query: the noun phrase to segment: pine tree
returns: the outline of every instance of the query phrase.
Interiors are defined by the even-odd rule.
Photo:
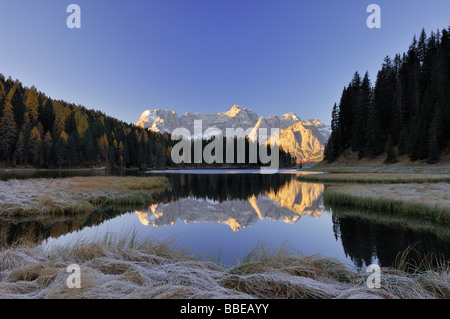
[[[25,161],[25,147],[26,147],[24,134],[22,130],[19,134],[19,135],[16,146],[15,159],[16,163],[23,164]]]
[[[401,156],[407,152],[407,129],[404,125],[400,134],[398,146],[398,151]]]
[[[86,161],[90,163],[94,163],[96,160],[96,155],[95,150],[93,137],[90,129],[89,128],[85,130],[82,146],[84,157]]]
[[[5,103],[5,98],[6,96],[3,83],[0,80],[0,119],[3,115],[3,111]],[[0,75],[1,77],[1,73]]]
[[[104,164],[108,160],[109,150],[109,146],[108,139],[106,133],[102,134],[104,135],[98,140],[99,151],[101,160]]]
[[[439,133],[441,130],[440,126],[440,122],[442,115],[439,108],[435,111],[430,127],[428,137],[428,157],[427,161],[429,164],[433,164],[437,162],[439,159],[439,155],[438,137]]]
[[[77,135],[76,131],[73,131],[69,136],[67,143],[67,155],[66,162],[69,166],[78,164],[78,157],[77,142],[75,136]]]
[[[65,131],[62,131],[55,145],[55,149],[56,163],[59,167],[60,168],[67,163],[67,152],[68,148],[67,146],[69,137]]]
[[[396,153],[394,149],[392,137],[390,136],[389,136],[387,141],[386,152],[386,158],[384,163],[389,164],[393,164],[397,162],[398,162]]]
[[[43,109],[42,120],[42,124],[45,132],[53,130],[52,129],[53,125],[55,121],[55,116],[53,108],[53,104],[51,100],[47,99]]]
[[[81,111],[79,111],[75,113],[75,116],[77,128],[76,128],[78,135],[81,139],[83,138],[86,131],[89,127],[89,124],[85,115],[82,114]]]
[[[355,117],[354,121],[353,130],[352,146],[353,150],[358,152],[358,157],[363,159],[364,155],[364,147],[367,142],[367,130],[368,114],[370,105],[372,98],[372,91],[368,72],[366,72],[361,84],[361,88],[359,94],[358,100],[358,104],[355,111]]]
[[[115,166],[115,154],[114,147],[112,146],[109,147],[108,160],[108,164],[109,168],[114,168]]]
[[[145,167],[144,149],[142,145],[139,145],[138,150],[137,162],[137,166],[142,169],[145,168]]]
[[[367,133],[367,141],[364,153],[369,157],[373,158],[380,154],[383,150],[380,147],[381,143],[381,132],[378,115],[376,107],[372,104],[369,108],[368,116]]]
[[[119,168],[123,168],[124,164],[124,146],[122,140],[119,144],[118,150],[119,156],[118,165],[121,167]]]
[[[339,139],[338,143],[343,150],[347,149],[351,144],[351,140],[353,128],[354,114],[351,101],[352,99],[351,91],[351,87],[347,87],[343,90],[339,106]]]
[[[341,152],[340,139],[339,115],[339,111],[336,102],[333,107],[332,116],[332,120],[331,124],[332,132],[330,138],[325,146],[324,155],[325,159],[331,164]]]
[[[427,36],[424,28],[423,28],[419,37],[419,39],[417,45],[417,57],[422,65],[425,60],[426,50],[427,50],[426,46],[427,40]]]
[[[23,97],[21,91],[21,86],[19,82],[15,82],[13,86],[9,92],[6,99],[10,102],[13,108],[14,115],[14,119],[16,124],[17,131],[19,131],[24,123],[25,119],[25,114],[26,110],[25,105],[23,102]]]
[[[38,119],[39,113],[38,115],[39,103],[38,94],[36,88],[33,86],[32,88],[26,91],[25,104],[25,108],[30,117],[31,125],[33,126],[37,125],[38,121]]]
[[[17,131],[16,124],[14,118],[13,108],[11,102],[7,100],[4,108],[2,117],[0,119],[0,148],[2,153],[2,157],[10,163],[12,158],[12,154],[16,141]]]
[[[44,163],[48,165],[48,164],[52,162],[53,156],[53,141],[50,132],[47,132],[44,137]]]
[[[129,166],[130,164],[130,156],[127,139],[125,139],[124,145],[123,156],[124,164],[125,168]]]
[[[29,151],[31,158],[32,163],[34,164],[38,164],[40,159],[41,146],[42,140],[41,134],[36,126],[34,126],[32,130],[31,130],[29,142]]]

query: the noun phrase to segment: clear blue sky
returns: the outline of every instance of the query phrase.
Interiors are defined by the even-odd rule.
[[[349,83],[355,70],[363,73],[368,69],[373,83],[385,56],[406,51],[414,34],[419,34],[423,26],[427,32],[450,26],[450,0],[371,0],[318,0],[314,1],[286,0],[129,0],[0,0],[0,73],[22,81],[27,86],[33,85],[51,97],[97,109],[122,120],[135,123],[144,110],[152,108],[169,108],[180,114],[187,112],[226,112],[234,103],[252,109],[263,116],[293,112],[305,120],[316,117],[329,124],[332,105],[339,100],[343,87]],[[382,16],[381,29],[368,29],[366,7],[372,3],[380,4]],[[81,29],[68,29],[66,8],[71,2],[81,6]]]

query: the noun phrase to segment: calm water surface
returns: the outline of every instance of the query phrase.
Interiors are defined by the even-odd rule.
[[[137,241],[154,240],[171,240],[175,246],[186,248],[198,255],[213,258],[228,265],[232,265],[259,244],[275,249],[284,247],[305,255],[317,254],[335,258],[349,265],[361,267],[375,262],[383,266],[391,266],[399,252],[414,243],[416,250],[423,253],[432,251],[442,255],[449,261],[450,232],[448,227],[433,225],[422,220],[396,219],[379,213],[324,206],[323,200],[324,184],[297,182],[297,171],[283,171],[274,175],[261,175],[258,170],[204,170],[200,171],[169,171],[151,172],[147,175],[164,175],[171,181],[171,188],[160,195],[160,200],[151,206],[135,211],[115,211],[90,214],[85,216],[49,218],[43,219],[0,220],[0,229],[3,235],[2,240],[9,243],[15,240],[39,242],[46,247],[69,244],[76,241],[90,241],[103,238],[107,235],[122,237],[134,233]],[[378,214],[377,218],[366,218]]]

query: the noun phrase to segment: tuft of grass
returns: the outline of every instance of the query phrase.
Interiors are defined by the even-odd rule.
[[[412,245],[410,245],[403,251],[398,254],[394,263],[393,268],[399,270],[403,273],[413,274],[421,287],[439,298],[446,299],[450,299],[450,261],[446,260],[444,256],[429,252],[422,254]]]
[[[276,270],[283,271],[291,275],[317,279],[320,277],[327,277],[342,282],[352,282],[353,274],[339,262],[333,259],[321,257],[317,255],[302,257],[294,254],[283,248],[272,252],[263,245],[258,245],[243,257],[242,261],[238,262],[230,271],[230,273],[237,274],[251,274],[263,272],[270,270]]]
[[[50,265],[44,264],[39,264],[35,265],[27,265],[18,268],[10,272],[8,280],[11,282],[29,281],[27,282],[37,281],[39,285],[40,289],[42,289],[50,285],[57,275],[58,269]]]
[[[393,268],[400,270],[404,272],[413,273],[427,272],[429,271],[438,270],[441,272],[447,272],[450,268],[450,261],[446,261],[445,257],[441,255],[437,254],[433,252],[427,252],[422,254],[419,250],[415,249],[415,244],[409,246],[403,251],[398,254],[394,262]]]

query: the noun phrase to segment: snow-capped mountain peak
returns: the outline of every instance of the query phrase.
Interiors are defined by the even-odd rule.
[[[177,128],[187,128],[193,135],[194,131],[194,121],[198,120],[202,120],[203,131],[209,128],[216,128],[222,131],[225,137],[227,128],[243,128],[244,130],[251,129],[248,137],[250,141],[257,141],[264,144],[267,140],[258,140],[258,136],[259,129],[263,128],[267,129],[267,132],[270,136],[271,128],[279,128],[280,147],[288,151],[299,160],[309,160],[314,153],[314,160],[317,160],[317,154],[323,154],[324,146],[329,137],[330,129],[318,120],[314,119],[303,123],[295,113],[288,113],[281,115],[277,115],[266,117],[258,116],[253,110],[242,107],[238,105],[233,105],[228,111],[216,114],[212,113],[186,113],[180,117],[175,111],[157,108],[144,111],[136,125],[153,131],[163,133],[165,132],[170,133]]]

